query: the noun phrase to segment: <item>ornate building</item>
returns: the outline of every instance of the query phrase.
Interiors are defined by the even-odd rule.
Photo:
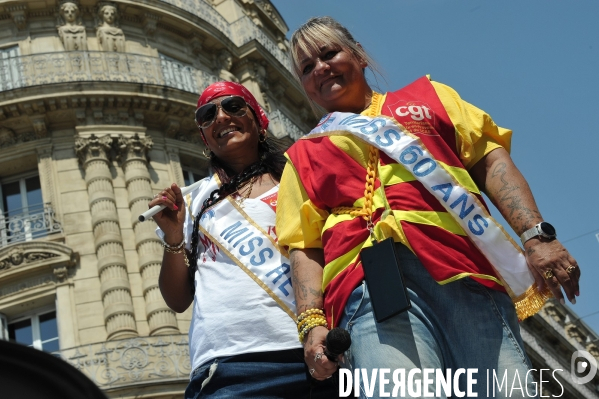
[[[207,174],[208,165],[193,117],[198,94],[209,84],[222,79],[235,80],[245,85],[265,108],[271,120],[269,134],[289,145],[315,124],[308,103],[290,70],[285,23],[269,0],[161,0],[100,2],[95,0],[1,0],[0,5],[0,303],[0,338],[10,339],[51,352],[77,367],[111,397],[181,398],[190,370],[187,337],[191,314],[171,312],[162,299],[156,282],[163,252],[152,221],[140,223],[137,218],[154,194],[174,181],[183,186]],[[598,357],[597,336],[562,305],[551,303],[538,315],[522,324],[527,348],[536,368],[567,370],[556,374],[564,387],[564,397],[597,398],[598,377],[585,385],[575,385],[569,373],[571,355],[575,350],[584,349]],[[558,396],[560,387],[552,378],[543,390]]]

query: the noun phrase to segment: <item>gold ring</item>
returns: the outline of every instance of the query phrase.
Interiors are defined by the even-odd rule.
[[[546,270],[544,273],[544,275],[545,279],[549,280],[550,279],[553,277],[554,277],[554,275],[552,271],[553,270]]]
[[[569,265],[567,269],[566,267],[566,271],[569,275],[570,274],[576,269],[576,266],[572,265],[570,265],[570,267]]]

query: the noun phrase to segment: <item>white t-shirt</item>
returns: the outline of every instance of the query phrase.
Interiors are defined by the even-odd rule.
[[[193,370],[199,366],[215,358],[247,353],[273,351],[300,348],[296,325],[289,315],[254,281],[201,232],[199,232],[198,268],[195,275],[196,286],[192,321],[189,332],[190,356]],[[275,211],[278,185],[257,198],[243,200],[241,207],[263,229],[275,238]],[[210,178],[205,178],[206,183],[186,197],[186,203],[191,197],[191,206],[187,204],[187,217],[184,228],[186,244],[189,250],[193,223],[189,214],[197,215],[205,198],[211,193],[205,189]],[[210,226],[203,221],[202,225],[210,233]]]

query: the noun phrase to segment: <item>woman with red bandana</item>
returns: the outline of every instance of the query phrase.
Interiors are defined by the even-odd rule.
[[[295,317],[295,301],[291,285],[289,261],[278,246],[274,228],[278,184],[285,162],[282,152],[266,136],[269,119],[252,94],[242,85],[231,82],[218,82],[208,87],[199,98],[195,119],[207,148],[214,175],[203,179],[199,187],[184,197],[175,183],[161,191],[148,206],[165,205],[166,209],[154,216],[164,247],[164,254],[159,280],[160,289],[167,305],[177,312],[184,312],[193,302],[193,315],[189,333],[190,355],[192,366],[191,380],[185,398],[287,398],[330,397],[335,394],[331,383],[322,385],[311,378],[303,361],[303,351],[298,339]]]

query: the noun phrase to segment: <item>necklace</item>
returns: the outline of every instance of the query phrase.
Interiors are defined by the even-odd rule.
[[[244,185],[243,187],[238,188],[236,201],[240,206],[244,201],[244,200],[248,199],[251,194],[254,183],[257,181],[258,176],[256,175],[250,179],[249,184]],[[240,189],[241,189],[248,186],[249,185],[249,186],[243,195],[241,194]]]

